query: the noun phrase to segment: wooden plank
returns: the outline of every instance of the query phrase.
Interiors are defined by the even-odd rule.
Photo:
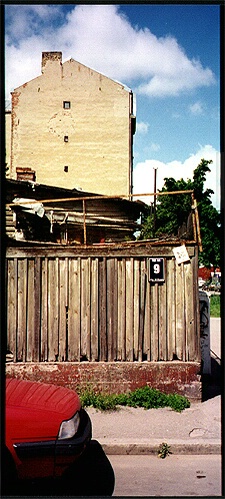
[[[59,286],[59,264],[58,266],[59,258],[49,259],[48,264],[48,270],[49,274],[48,283],[48,353],[48,361],[58,361],[59,355],[59,343],[58,345],[59,337],[59,294],[58,290]]]
[[[167,345],[168,351],[167,356],[167,360],[171,361],[176,359],[176,305],[175,282],[175,264],[176,266],[175,258],[167,260],[167,271],[166,275],[167,281]]]
[[[109,361],[113,361],[114,359],[114,347],[113,340],[114,342],[113,331],[113,321],[114,317],[113,310],[114,302],[113,298],[114,290],[114,259],[110,258],[106,260],[107,282],[107,289],[106,293],[107,297],[106,311],[107,321],[107,347],[108,355],[107,360]]]
[[[108,353],[107,350],[107,334],[106,336],[107,326],[106,304],[107,302],[107,291],[106,274],[107,276],[106,267],[106,259],[105,257],[99,261],[99,323],[100,345],[100,356],[99,361],[106,361]]]
[[[40,313],[40,303],[38,310],[35,302],[35,259],[28,259],[27,270],[27,285],[28,291],[27,296],[28,294],[27,305],[27,350],[26,361],[39,361],[39,350],[38,346],[36,352],[35,337],[36,329],[35,312],[37,309]]]
[[[59,259],[59,361],[67,361],[67,343],[68,339],[67,334],[68,325],[67,327],[68,313],[68,258],[63,259]]]
[[[18,262],[18,319],[17,342],[17,361],[21,361],[26,362],[26,356],[27,340],[26,336],[27,330],[27,259],[19,259]]]
[[[140,241],[138,242],[117,243],[96,244],[88,246],[80,245],[68,245],[68,246],[57,244],[46,244],[42,246],[19,247],[8,247],[6,251],[6,256],[12,258],[25,258],[37,256],[44,258],[47,254],[48,258],[52,258],[59,257],[63,258],[94,257],[109,257],[126,258],[131,256],[135,258],[140,257],[161,257],[170,258],[174,256],[173,251],[174,246],[180,245],[180,241],[176,244],[174,241],[165,243]],[[191,244],[185,243],[188,250],[189,256],[195,256],[196,244],[192,243]]]
[[[117,360],[122,360],[123,362],[126,358],[126,316],[125,312],[126,308],[126,278],[125,259],[119,259],[117,264],[118,266],[118,324],[118,335],[117,356]]]
[[[196,348],[195,342],[194,315],[194,311],[193,288],[193,271],[191,261],[184,264],[184,281],[185,295],[186,327],[186,361],[194,361],[196,353],[195,347]]]
[[[6,285],[7,293],[7,349],[13,353],[13,361],[16,362],[17,358],[16,343],[17,345],[17,329],[18,307],[18,286],[17,263],[17,259],[16,258],[12,259],[9,259],[7,263],[6,273],[7,281],[7,287]]]
[[[41,284],[42,282],[41,289],[41,336],[40,340],[41,342],[40,347],[41,351],[40,353],[42,362],[45,362],[49,360],[48,357],[48,258],[46,257],[41,260]]]
[[[176,352],[175,352],[178,360],[184,360],[184,347],[183,343],[184,327],[184,303],[183,280],[183,276],[181,264],[176,263],[175,269],[176,283]]]
[[[133,351],[134,345],[133,333],[134,327],[134,313],[133,309],[134,297],[134,265],[133,258],[126,260],[126,361],[133,361],[134,355]]]
[[[145,310],[144,331],[144,358],[148,361],[152,360],[151,359],[151,316],[150,312],[151,294],[151,288],[150,283],[148,279],[148,261],[149,260],[145,259],[146,279],[146,299]]]
[[[134,305],[133,303],[134,311],[134,360],[137,361],[138,359],[138,343],[139,321],[139,317],[140,319],[139,310],[140,288],[140,260],[135,258],[134,261]]]
[[[99,361],[99,344],[98,323],[99,301],[98,293],[99,281],[99,275],[98,258],[94,258],[91,262],[91,361]]]
[[[191,259],[193,274],[193,290],[194,316],[194,324],[193,328],[194,332],[195,352],[195,361],[201,362],[201,353],[200,332],[200,313],[199,298],[198,277],[198,248],[196,248],[196,252],[195,256]]]
[[[160,283],[158,287],[159,295],[159,360],[162,361],[166,361],[167,359],[167,300],[166,279],[164,283]],[[166,274],[166,270],[165,268],[165,272]]]
[[[185,271],[184,269],[186,265],[185,263],[181,263],[182,286],[183,304],[183,355],[182,360],[185,361],[187,360],[187,328],[186,315],[187,301],[187,297],[185,291]]]
[[[151,361],[158,361],[159,359],[159,353],[158,349],[159,345],[159,306],[158,287],[158,283],[153,283],[155,284],[151,284]]]
[[[140,272],[140,316],[139,323],[138,344],[138,360],[141,361],[143,360],[143,355],[144,335],[144,323],[145,317],[146,295],[146,281],[147,279],[145,265],[143,261],[141,261]]]
[[[118,271],[117,258],[114,257],[113,282],[113,287],[114,291],[113,296],[113,308],[112,312],[113,322],[113,328],[112,332],[113,336],[113,358],[116,362],[117,358],[118,337]]]
[[[80,361],[81,355],[80,347],[81,337],[81,293],[80,295],[81,277],[80,275],[81,271],[81,258],[69,258],[69,277],[68,288],[69,292],[68,303],[68,361]]]
[[[34,349],[33,360],[35,361],[39,361],[40,359],[40,340],[41,318],[41,309],[40,311],[41,305],[41,261],[40,257],[36,257],[35,259],[34,276],[34,304],[35,308],[34,313],[34,321],[35,325],[34,332]]]
[[[91,355],[90,352],[90,292],[90,258],[86,259],[86,258],[81,260],[81,360],[90,360]]]

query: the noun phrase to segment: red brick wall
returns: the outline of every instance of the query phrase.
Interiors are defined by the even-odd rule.
[[[200,362],[184,362],[174,361],[172,362],[148,362],[138,363],[124,362],[111,362],[107,363],[101,362],[96,363],[92,362],[72,363],[8,363],[6,366],[6,375],[20,378],[46,382],[64,386],[76,390],[77,387],[85,387],[90,386],[97,390],[109,393],[120,393],[135,389],[147,385],[160,390],[166,393],[176,393],[187,396],[191,400],[201,400]]]

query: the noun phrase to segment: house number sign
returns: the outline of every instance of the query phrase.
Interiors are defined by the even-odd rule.
[[[152,282],[164,282],[165,278],[164,277],[164,258],[150,258],[149,261],[149,281]]]

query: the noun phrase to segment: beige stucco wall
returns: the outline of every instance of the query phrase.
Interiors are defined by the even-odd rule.
[[[5,158],[6,168],[9,168],[9,170],[7,170],[6,175],[9,176],[10,170],[11,150],[11,111],[6,111],[5,116]]]
[[[72,59],[62,64],[59,52],[59,57],[42,58],[42,75],[19,87],[12,93],[12,142],[13,152],[11,160],[11,178],[16,178],[16,167],[29,167],[36,171],[36,182],[68,188],[75,188],[80,187],[86,191],[112,195],[117,194],[125,194],[130,192],[132,151],[131,149],[130,114],[130,92],[121,85]],[[63,109],[63,101],[70,101],[71,109]],[[68,136],[68,142],[64,142],[64,136]],[[68,172],[64,171],[64,166],[68,166]]]

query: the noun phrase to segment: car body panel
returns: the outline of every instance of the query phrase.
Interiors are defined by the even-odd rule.
[[[13,458],[19,478],[31,478],[57,476],[63,473],[65,469],[79,457],[91,440],[91,422],[86,412],[81,407],[80,399],[75,392],[66,388],[45,383],[8,378],[6,382],[6,421],[5,426],[6,432],[5,443]],[[78,410],[80,415],[80,424],[77,433],[71,438],[61,440],[57,439],[61,422],[71,419]]]

